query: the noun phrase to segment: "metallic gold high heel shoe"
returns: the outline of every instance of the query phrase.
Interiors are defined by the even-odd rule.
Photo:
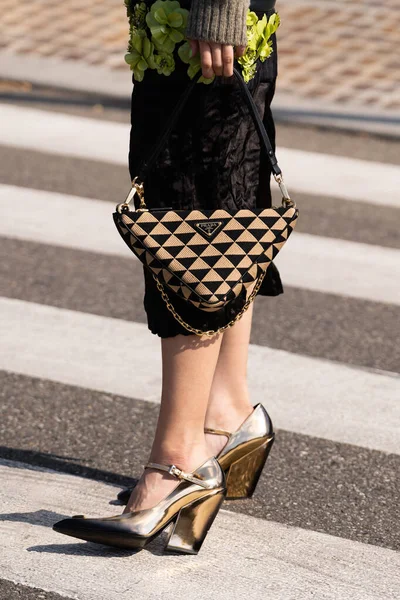
[[[231,433],[226,431],[209,428],[205,428],[205,432],[228,436],[228,440],[226,444],[218,454],[217,459],[225,473],[227,485],[226,499],[251,498],[254,492],[275,438],[271,419],[262,404],[257,404],[249,416],[235,432]]]
[[[253,411],[236,431],[232,433],[226,431],[209,428],[205,428],[204,432],[220,435],[225,435],[228,439],[226,444],[216,457],[225,473],[227,481],[227,499],[251,498],[254,492],[275,438],[271,419],[262,404],[257,404]],[[127,504],[133,488],[121,490],[117,497],[121,504]]]
[[[149,463],[144,467],[166,471],[176,477],[179,482],[169,495],[152,508],[126,513],[117,516],[102,518],[87,518],[81,515],[59,521],[52,527],[56,532],[88,541],[126,549],[142,549],[171,524],[171,527],[165,549],[171,551],[192,554],[197,554],[217,514],[226,493],[226,485],[224,473],[216,459],[212,457],[191,473],[184,472],[174,465],[166,465],[155,463]]]

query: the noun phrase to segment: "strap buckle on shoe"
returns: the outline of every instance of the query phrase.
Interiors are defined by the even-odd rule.
[[[175,465],[163,465],[158,463],[148,462],[144,468],[153,468],[161,470],[167,472],[181,480],[185,480],[200,486],[207,489],[212,489],[212,484],[199,478],[199,477],[192,473],[187,473],[182,470]]]
[[[170,465],[168,472],[172,475],[174,475],[180,479],[182,475],[183,471],[177,467],[173,464],[174,465]]]

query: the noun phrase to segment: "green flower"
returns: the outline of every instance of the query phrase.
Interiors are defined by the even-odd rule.
[[[134,4],[132,0],[124,0],[127,11],[127,15],[129,20],[129,24],[131,28],[138,29],[144,29],[146,24],[145,20],[148,10],[147,6],[145,2],[136,3]]]
[[[145,71],[149,68],[152,69],[156,68],[154,53],[154,45],[147,37],[144,31],[133,32],[130,42],[131,51],[125,55],[125,60],[133,72],[135,80],[139,82],[143,80]]]
[[[187,72],[191,80],[201,68],[201,63],[199,54],[196,54],[196,56],[192,57],[192,50],[189,42],[186,42],[180,46],[178,50],[178,54],[181,59],[184,63],[189,65]],[[215,77],[209,78],[204,78],[202,75],[197,82],[202,83],[208,85],[214,81]]]
[[[268,21],[267,25],[268,35],[270,36],[277,31],[281,21],[280,22],[280,17],[278,13],[273,13],[275,14],[271,15]]]
[[[187,9],[182,9],[177,0],[157,0],[152,6],[146,16],[146,22],[151,32],[152,39],[158,50],[167,53],[173,53],[176,43],[182,42],[185,38],[184,32],[186,28],[188,13]]]
[[[257,23],[258,19],[258,18],[256,13],[249,10],[247,14],[246,21],[246,25],[248,28],[252,28]]]
[[[272,51],[272,42],[270,39],[273,34],[277,29],[280,23],[280,19],[278,14],[273,14],[268,21],[265,15],[259,22],[256,27],[258,34],[258,44],[257,49],[259,57],[262,62],[271,55]]]
[[[146,26],[146,22],[145,20],[148,9],[146,3],[142,2],[134,4],[131,0],[125,0],[125,5],[127,9],[127,13],[129,21],[129,31],[130,33],[127,51],[130,53],[132,52],[132,36],[140,30],[144,30]]]
[[[175,70],[175,62],[172,54],[161,52],[154,55],[154,59],[157,71],[158,74],[168,76]]]
[[[256,74],[257,64],[258,59],[263,62],[270,56],[273,51],[271,37],[279,27],[280,19],[277,13],[273,14],[268,20],[265,14],[262,19],[258,19],[257,15],[249,10],[247,17],[247,43],[246,50],[243,56],[238,59],[238,63],[241,65],[243,77],[246,82],[250,81]]]
[[[257,70],[257,66],[255,62],[254,64],[250,64],[245,66],[242,66],[242,75],[245,82],[248,83],[255,75]]]

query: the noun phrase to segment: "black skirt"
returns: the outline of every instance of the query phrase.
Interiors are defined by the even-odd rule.
[[[179,120],[156,164],[144,182],[146,203],[149,208],[198,209],[222,208],[228,210],[271,206],[270,178],[271,171],[268,159],[260,147],[260,141],[235,79],[219,77],[210,85],[198,84],[181,114]],[[177,58],[175,71],[169,76],[158,75],[156,71],[147,70],[141,83],[134,82],[131,107],[131,127],[129,161],[130,174],[133,179],[142,160],[148,156],[169,116],[188,83],[187,66]],[[273,35],[273,54],[264,62],[259,61],[256,75],[248,85],[259,110],[271,141],[275,146],[275,130],[270,105],[274,95],[277,72],[277,56],[276,39]],[[150,331],[164,338],[182,334],[191,334],[177,322],[163,301],[150,272],[143,266],[145,283],[144,305]],[[216,329],[228,323],[243,306],[245,299],[241,296],[224,308],[212,313],[203,312],[166,289],[171,302],[182,318],[196,328],[204,330]],[[284,291],[277,268],[271,263],[258,294],[274,297]]]

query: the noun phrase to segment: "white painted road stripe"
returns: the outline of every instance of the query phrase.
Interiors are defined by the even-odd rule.
[[[161,377],[160,346],[158,338],[149,333],[146,325],[42,305],[14,299],[0,298],[0,368],[24,375],[32,376],[157,403],[160,399]],[[389,452],[400,453],[400,376],[373,372],[259,346],[250,345],[249,380],[253,403],[263,402],[270,412],[277,427],[313,436]]]
[[[57,155],[70,156],[107,162],[113,164],[128,165],[129,136],[129,124],[125,124],[98,120],[58,113],[4,104],[0,104],[0,120],[1,124],[0,137],[0,144],[20,148],[51,153]]]
[[[285,283],[299,288],[386,303],[400,304],[400,250],[294,232],[289,242],[276,259]],[[126,257],[134,258],[119,235],[112,220],[111,214],[116,205],[100,201],[0,184],[0,235],[31,241]]]
[[[310,194],[320,196],[322,201],[325,196],[339,198],[352,201],[362,201],[378,205],[400,208],[400,167],[381,163],[325,154],[278,147],[277,156],[289,188],[301,193]],[[384,183],[381,178],[387,178]]]
[[[50,525],[65,516],[84,514],[88,516],[111,516],[122,512],[107,503],[116,495],[114,486],[78,477],[1,460],[0,465],[2,484],[0,491],[3,516],[0,531],[0,544],[8,550],[0,554],[0,570],[2,578],[80,600],[122,600],[167,598],[177,600],[203,600],[211,597],[220,600],[242,599],[261,600],[270,596],[277,600],[341,599],[362,600],[397,600],[399,592],[400,556],[394,551],[316,532],[288,526],[221,509],[197,557],[161,554],[165,537],[159,538],[152,544],[153,551],[126,552],[69,538],[53,531]]]
[[[0,143],[14,147],[102,161],[128,166],[129,124],[114,123],[4,104],[0,104]],[[279,148],[278,157],[290,190],[323,196],[332,196],[386,206],[400,207],[400,167],[386,164],[311,152],[283,148]]]
[[[290,285],[298,288],[385,303],[400,304],[400,250],[301,233],[295,231],[286,245],[275,261],[281,272],[283,281]]]

